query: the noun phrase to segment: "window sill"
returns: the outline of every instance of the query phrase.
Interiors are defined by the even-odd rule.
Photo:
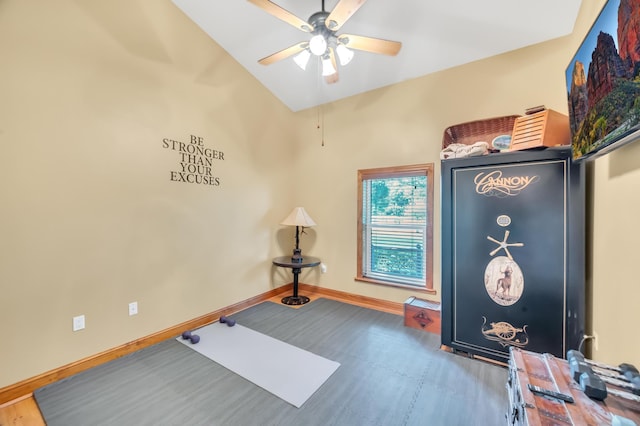
[[[424,293],[433,295],[438,294],[436,290],[431,288],[421,287],[405,284],[379,280],[363,277],[355,277],[354,280],[371,284],[382,285],[399,288],[405,289],[409,289]]]

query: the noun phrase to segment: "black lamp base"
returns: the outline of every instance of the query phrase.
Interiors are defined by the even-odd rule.
[[[301,249],[297,248],[293,250],[293,257],[292,255],[291,262],[294,263],[302,263],[303,259],[302,255],[301,254]]]
[[[307,303],[311,300],[307,297],[305,296],[289,296],[282,298],[281,301],[283,304],[292,305],[302,305]]]

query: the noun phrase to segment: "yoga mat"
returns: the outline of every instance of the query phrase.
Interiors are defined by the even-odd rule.
[[[307,400],[338,368],[340,364],[238,324],[230,327],[223,323],[215,322],[192,332],[200,336],[200,342],[195,345],[179,336],[177,340],[194,350],[298,408],[302,406]]]

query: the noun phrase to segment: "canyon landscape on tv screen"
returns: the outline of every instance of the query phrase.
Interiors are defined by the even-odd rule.
[[[640,137],[640,2],[636,0],[608,0],[566,70],[566,77],[572,148],[574,160],[596,157]]]

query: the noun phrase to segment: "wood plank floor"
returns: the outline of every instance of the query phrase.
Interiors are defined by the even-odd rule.
[[[32,395],[31,394],[16,400],[12,401],[4,405],[0,406],[0,426],[46,426],[39,409]]]
[[[0,406],[0,426],[47,426],[35,401],[31,393],[4,404]],[[301,286],[307,290],[303,293],[312,300],[322,297],[353,304],[372,309],[375,309],[398,315],[403,315],[402,305],[396,304],[381,304],[369,299],[356,297],[346,297],[339,292],[334,293],[325,291],[314,292],[312,286]],[[280,294],[267,299],[268,300],[279,304],[284,295]],[[291,308],[296,309],[304,305],[298,306],[291,306]]]

